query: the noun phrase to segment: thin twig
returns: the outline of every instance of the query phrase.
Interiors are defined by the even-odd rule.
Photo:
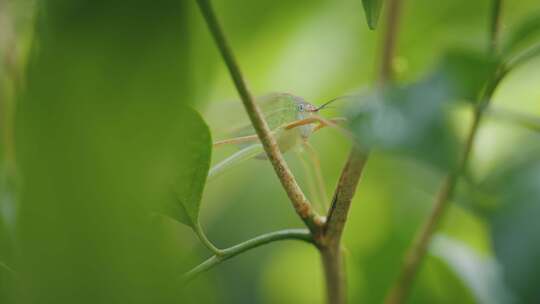
[[[488,52],[494,54],[498,51],[498,47],[500,31],[500,24],[501,20],[500,15],[502,4],[502,0],[493,0],[492,7],[490,22],[490,30],[489,45]]]
[[[365,163],[367,161],[368,153],[357,146],[353,146],[348,159],[342,171],[339,183],[338,183],[329,213],[327,223],[325,227],[325,238],[332,242],[340,239],[350,205],[354,193]],[[386,23],[386,29],[384,36],[381,61],[378,80],[380,86],[382,87],[392,80],[392,63],[395,50],[398,28],[398,20],[401,13],[401,0],[391,0],[388,4],[387,18]]]
[[[384,37],[382,54],[382,58],[380,66],[379,77],[378,81],[381,86],[385,85],[390,81],[392,81],[393,67],[393,61],[395,54],[395,46],[397,42],[397,36],[399,20],[401,13],[402,0],[390,0],[388,3],[386,30]]]
[[[278,145],[269,128],[260,109],[255,102],[247,87],[239,67],[227,42],[223,32],[215,15],[209,0],[198,0],[198,5],[227,67],[253,126],[276,173],[289,198],[291,201],[295,210],[310,230],[315,233],[318,233],[322,224],[321,218],[316,214],[305,195],[299,186],[292,173],[288,167],[279,149]]]
[[[191,280],[201,273],[206,271],[221,263],[222,262],[251,249],[273,242],[283,240],[301,240],[309,243],[313,243],[312,237],[310,231],[306,229],[288,229],[269,233],[254,238],[241,243],[229,248],[221,250],[219,255],[214,255],[185,274],[183,278],[187,281]]]
[[[341,245],[342,234],[346,223],[351,203],[368,157],[368,151],[355,144],[351,149],[347,162],[342,170],[340,178],[334,194],[322,240],[320,242],[321,254],[325,273],[325,277],[327,289],[327,303],[338,304],[346,303],[346,276],[343,261]],[[401,0],[390,0],[386,17],[386,30],[384,34],[383,45],[383,49],[378,79],[378,84],[381,89],[392,79],[392,62],[394,57],[398,28],[398,21],[401,11]]]
[[[350,152],[349,157],[343,169],[337,186],[333,198],[324,232],[323,239],[319,241],[321,250],[321,255],[325,274],[325,278],[327,290],[327,303],[338,304],[346,303],[346,274],[343,263],[341,240],[343,230],[346,222],[350,207],[353,198],[365,164],[367,160],[367,152],[362,150],[355,144]]]
[[[334,195],[328,216],[327,223],[325,229],[325,242],[328,244],[338,242],[340,241],[351,203],[353,198],[364,167],[367,160],[367,153],[355,144],[351,150],[347,161],[343,169],[337,186]]]
[[[387,304],[397,304],[405,302],[422,261],[426,254],[431,239],[443,217],[452,197],[458,177],[467,166],[484,110],[488,104],[498,84],[503,78],[499,75],[495,75],[493,79],[489,82],[478,107],[474,111],[473,121],[467,137],[462,155],[456,171],[452,172],[445,178],[439,191],[432,211],[428,218],[419,231],[406,254],[403,264],[397,279],[387,295],[385,302]],[[501,0],[494,0],[491,26],[490,39],[497,39],[499,32]],[[490,41],[491,48],[490,53],[494,54],[496,50],[492,48],[497,46],[497,41]]]

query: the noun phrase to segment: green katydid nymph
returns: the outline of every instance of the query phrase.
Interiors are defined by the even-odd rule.
[[[258,98],[257,103],[261,109],[271,131],[277,142],[282,154],[298,148],[308,151],[310,166],[303,159],[304,170],[313,170],[313,174],[306,174],[311,178],[315,175],[311,188],[318,188],[318,196],[327,196],[323,184],[319,161],[316,152],[310,145],[308,141],[309,137],[315,132],[326,126],[330,126],[348,135],[346,131],[335,123],[345,120],[341,118],[325,119],[318,115],[319,111],[326,108],[331,103],[341,98],[336,98],[324,103],[320,106],[316,106],[308,102],[301,97],[286,93],[274,93]],[[241,149],[218,163],[210,169],[208,177],[211,180],[222,173],[246,160],[255,158],[260,159],[266,159],[263,148],[259,141],[254,129],[250,124],[246,123],[232,131],[233,137],[215,142],[214,148],[229,144],[237,145]]]
[[[344,120],[343,118],[325,119],[317,115],[320,110],[325,108],[331,103],[339,98],[333,99],[318,107],[306,101],[302,98],[288,93],[274,93],[258,99],[257,102],[262,111],[270,129],[275,137],[282,153],[285,153],[301,144],[306,144],[311,134],[326,126],[336,127],[341,131],[346,132],[336,126],[336,122]],[[228,144],[235,144],[242,148],[241,150],[212,167],[209,173],[209,178],[213,178],[241,161],[255,157],[260,158],[264,157],[262,145],[258,142],[258,138],[253,128],[249,123],[233,131],[233,138],[221,140],[214,143],[214,147],[217,147]]]

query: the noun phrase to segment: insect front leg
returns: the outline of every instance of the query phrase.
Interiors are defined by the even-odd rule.
[[[313,132],[317,131],[327,126],[332,128],[338,131],[342,134],[348,138],[352,140],[354,139],[354,135],[350,132],[337,124],[338,122],[342,122],[347,120],[345,118],[341,118],[326,119],[317,115],[312,115],[310,117],[294,121],[284,125],[280,127],[287,130],[310,124],[316,123],[320,124],[314,128]]]
[[[314,128],[313,132],[315,132],[323,128],[328,126],[332,127],[341,128],[337,123],[344,122],[346,121],[346,118],[340,117],[335,117],[337,118],[332,118],[327,120],[325,119],[320,121],[320,123]]]

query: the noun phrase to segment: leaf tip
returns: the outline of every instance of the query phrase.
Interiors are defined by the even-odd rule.
[[[368,27],[371,30],[375,30],[377,27],[379,17],[382,6],[383,0],[362,0],[362,2],[365,14]]]

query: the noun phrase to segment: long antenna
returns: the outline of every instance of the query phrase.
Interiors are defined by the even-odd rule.
[[[317,108],[316,108],[315,112],[316,112],[327,107],[330,104],[338,100],[350,97],[352,97],[355,95],[344,95],[332,99],[326,102]]]

